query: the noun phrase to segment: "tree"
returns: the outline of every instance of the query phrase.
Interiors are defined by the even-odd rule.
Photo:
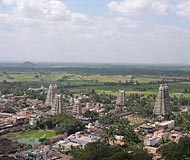
[[[84,113],[83,112],[83,116],[89,118],[91,118],[92,121],[98,120],[99,114],[96,112],[92,112],[88,110]]]
[[[72,134],[76,132],[84,129],[84,124],[79,120],[78,120],[71,115],[65,114],[57,114],[42,121],[37,123],[37,127],[41,128],[39,129],[44,129],[46,128],[51,129],[55,129],[56,133],[59,134],[65,133]]]
[[[190,138],[188,137],[183,137],[182,139],[181,137],[178,144],[174,142],[170,142],[165,144],[161,146],[160,152],[163,156],[165,159],[166,160],[186,160],[190,158]]]
[[[115,146],[117,147],[112,147],[105,143],[96,142],[94,143],[90,143],[86,145],[84,149],[74,148],[73,148],[72,152],[73,160],[102,160],[106,158],[111,156],[113,154],[117,152],[122,151],[121,147]]]
[[[106,128],[104,135],[104,139],[107,140],[111,138],[115,135],[119,135],[124,136],[124,140],[126,144],[133,143],[138,143],[140,142],[137,135],[134,132],[128,121],[125,119],[120,118],[113,115],[108,115],[110,114],[106,115],[100,118],[100,122],[107,125],[108,123],[109,125],[110,126]]]
[[[93,143],[90,143],[86,145],[84,149],[74,148],[73,148],[71,152],[73,157],[73,160],[143,160],[151,160],[152,158],[153,157],[146,152],[148,151],[144,151],[141,147],[140,149],[135,149],[132,151],[130,151],[126,148],[125,148],[118,146],[111,146],[105,143],[97,142]]]

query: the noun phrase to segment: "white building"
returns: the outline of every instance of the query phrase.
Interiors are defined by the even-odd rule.
[[[144,140],[144,145],[147,146],[155,146],[158,142],[156,137],[152,137],[151,135],[147,135]]]
[[[175,126],[175,121],[173,120],[169,121],[157,122],[156,121],[155,125],[157,129],[167,129],[172,130]]]

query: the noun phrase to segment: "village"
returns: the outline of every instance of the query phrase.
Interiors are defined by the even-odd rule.
[[[127,106],[127,98],[124,90],[119,90],[118,96],[114,103],[116,107],[108,111],[107,113],[103,107],[103,104],[94,102],[80,103],[83,98],[88,99],[88,96],[81,94],[73,94],[75,95],[65,97],[65,95],[61,94],[56,84],[50,84],[49,89],[43,87],[39,88],[30,88],[27,90],[39,91],[45,93],[47,96],[44,104],[42,100],[27,98],[27,95],[21,96],[7,95],[3,95],[0,100],[1,108],[6,108],[12,106],[18,111],[14,113],[0,113],[0,133],[3,138],[10,138],[18,135],[28,129],[35,128],[41,121],[60,114],[67,114],[72,116],[84,124],[84,126],[75,130],[75,132],[71,134],[65,133],[55,135],[47,139],[45,134],[41,137],[39,139],[33,138],[33,140],[23,139],[17,139],[16,142],[27,145],[19,149],[15,148],[12,154],[8,150],[1,154],[2,157],[6,156],[10,156],[10,158],[19,159],[33,159],[37,160],[44,159],[59,159],[68,160],[72,159],[71,150],[76,147],[83,148],[89,143],[100,142],[105,138],[105,130],[110,129],[110,125],[102,123],[96,118],[94,119],[90,116],[84,116],[85,113],[94,114],[100,117],[111,114],[120,119],[126,119],[130,123],[137,123],[133,128],[134,134],[138,135],[139,140],[144,143],[144,148],[151,156],[152,154],[154,160],[160,160],[163,158],[159,153],[160,146],[165,142],[173,141],[178,143],[181,137],[190,136],[190,132],[185,132],[179,127],[175,127],[175,121],[168,118],[172,112],[172,107],[169,100],[169,93],[167,85],[160,85],[153,112],[155,118],[147,120],[141,119],[139,120],[133,113],[126,110]],[[127,143],[124,139],[125,134],[118,134],[114,132],[114,128],[112,128],[113,133],[107,136],[107,143],[110,145],[116,145],[123,146]],[[188,114],[188,108],[183,108],[180,112],[183,114]],[[66,102],[63,100],[65,99],[69,100]]]

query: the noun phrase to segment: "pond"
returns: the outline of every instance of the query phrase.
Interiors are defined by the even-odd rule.
[[[45,133],[44,135],[39,138],[38,138],[34,136],[29,137],[25,138],[24,137],[16,140],[17,142],[25,144],[33,145],[37,145],[41,144],[40,139],[45,138],[46,137]]]
[[[25,131],[25,132],[20,134],[15,137],[9,139],[16,141],[20,143],[34,145],[38,145],[40,144],[40,140],[44,139],[48,139],[54,136],[55,136],[55,131],[51,130],[28,130],[30,131]]]
[[[15,140],[20,143],[32,145],[38,145],[42,143],[39,141],[39,138],[22,138]]]

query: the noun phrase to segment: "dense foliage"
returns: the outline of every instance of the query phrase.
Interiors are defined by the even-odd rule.
[[[180,139],[178,144],[174,142],[170,142],[163,145],[160,150],[161,153],[165,159],[166,160],[189,160],[190,158],[190,138],[188,137],[184,137]]]
[[[181,128],[185,131],[189,131],[190,129],[190,115],[188,114],[175,114],[177,115],[173,115],[172,114],[171,119],[175,120],[176,126]]]
[[[35,66],[31,66],[29,67],[23,66],[20,64],[13,64],[7,63],[9,64],[0,64],[0,70],[4,72],[38,72],[42,73],[55,72],[67,72],[81,74],[91,74],[112,75],[170,75],[175,76],[180,75],[188,75],[190,72],[189,68],[184,66],[181,67],[177,66],[166,66],[146,65],[124,65],[104,64],[63,64],[65,63],[59,64],[51,64],[53,65],[46,64],[39,64]],[[55,66],[59,65],[59,67],[51,67],[54,65]]]
[[[136,94],[132,94],[127,97],[128,101],[127,102],[127,110],[142,116],[145,117],[150,117],[152,115],[154,100],[155,102],[155,95],[142,95]]]
[[[134,133],[133,129],[130,125],[128,121],[126,119],[122,119],[116,116],[112,115],[106,115],[102,117],[100,117],[100,122],[108,126],[108,127],[105,128],[104,138],[106,142],[107,141],[114,138],[114,135],[119,135],[124,136],[124,141],[127,143],[125,144],[138,143],[140,142],[136,133]]]
[[[74,148],[73,148],[72,152],[73,160],[143,160],[150,160],[152,159],[150,155],[145,151],[144,151],[141,149],[137,149],[133,151],[129,151],[127,148],[123,148],[118,146],[111,146],[105,143],[95,142],[97,143],[90,143],[86,145],[84,149]]]
[[[100,115],[96,112],[92,112],[88,110],[82,114],[84,115],[82,116],[89,118],[93,121],[98,120],[99,116]]]
[[[46,119],[42,121],[40,121],[37,123],[37,127],[39,127],[41,129],[46,129],[44,128],[51,129],[55,129],[56,133],[59,134],[65,133],[70,134],[72,134],[78,131],[80,131],[84,128],[84,124],[80,121],[75,118],[71,115],[65,114],[57,114],[57,115],[49,117]]]

